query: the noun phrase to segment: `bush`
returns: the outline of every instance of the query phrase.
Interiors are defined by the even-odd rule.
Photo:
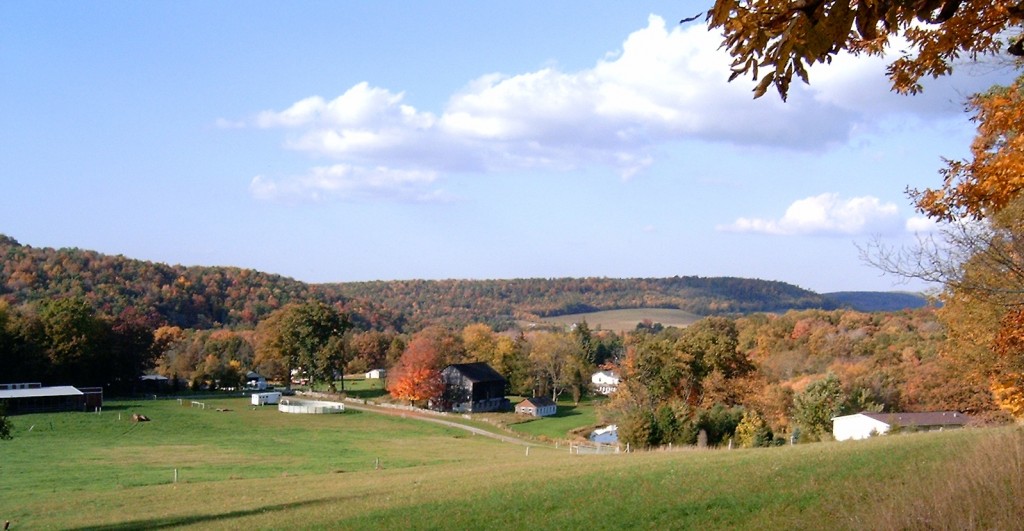
[[[708,437],[707,442],[709,446],[716,446],[735,434],[736,429],[742,419],[743,413],[743,409],[738,407],[729,408],[720,404],[715,404],[712,408],[701,412],[698,417],[696,428],[706,431]]]
[[[773,435],[765,420],[761,414],[756,411],[751,409],[743,413],[743,416],[735,431],[735,441],[738,446],[745,448],[771,446],[773,439]]]
[[[0,440],[8,440],[12,439],[11,430],[13,426],[8,419],[6,415],[6,407],[4,403],[0,401]]]

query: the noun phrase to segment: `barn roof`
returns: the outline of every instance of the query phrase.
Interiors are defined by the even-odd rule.
[[[863,412],[860,414],[892,426],[962,426],[966,424],[970,421],[970,417],[961,413],[953,411],[948,411],[944,412],[934,412],[912,413],[899,412],[895,413],[883,413]]]
[[[507,381],[501,374],[496,371],[486,363],[482,362],[477,362],[473,363],[466,363],[449,365],[449,368],[459,372],[467,379],[475,383],[480,382],[495,382],[499,381],[503,382]]]
[[[8,389],[0,390],[0,399],[14,399],[65,396],[82,396],[83,392],[72,386],[54,386],[52,387],[45,387],[22,389]]]

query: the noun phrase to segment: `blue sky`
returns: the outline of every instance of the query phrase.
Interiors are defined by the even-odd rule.
[[[720,39],[699,22],[679,27],[678,20],[707,8],[699,2],[237,2],[37,2],[0,2],[0,232],[36,247],[76,247],[174,264],[243,266],[314,282],[420,278],[629,277],[687,275],[748,277],[784,281],[818,291],[914,289],[861,263],[857,248],[876,236],[893,245],[912,242],[921,225],[904,194],[905,187],[938,186],[941,159],[965,157],[974,130],[962,105],[965,96],[1011,78],[1013,72],[986,65],[963,66],[955,76],[927,83],[923,96],[903,97],[889,93],[882,60],[844,57],[811,71],[811,86],[796,86],[785,104],[774,94],[752,101],[749,79],[727,83],[728,59],[717,47]]]

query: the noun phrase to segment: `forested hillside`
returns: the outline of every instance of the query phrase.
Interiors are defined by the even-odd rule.
[[[140,371],[153,370],[198,390],[237,386],[247,370],[256,370],[281,382],[289,379],[290,368],[301,367],[311,380],[330,387],[336,373],[357,374],[372,368],[388,367],[397,397],[413,401],[419,396],[399,393],[404,374],[422,374],[403,366],[417,362],[434,371],[448,363],[486,361],[508,379],[512,393],[579,397],[587,392],[588,375],[600,367],[615,367],[624,376],[624,387],[606,410],[607,420],[622,427],[622,437],[636,445],[691,444],[702,429],[713,445],[738,427],[743,415],[769,433],[786,434],[801,426],[806,437],[825,437],[828,415],[803,419],[804,406],[826,395],[829,415],[858,410],[954,410],[990,416],[1000,405],[985,379],[958,350],[939,352],[946,338],[935,308],[887,313],[867,313],[835,308],[828,298],[784,283],[734,278],[445,280],[388,281],[310,285],[289,278],[237,268],[171,266],[76,249],[34,248],[0,236],[0,365],[9,379],[52,383],[102,385],[111,393],[132,393]],[[522,328],[523,333],[503,333],[519,320],[615,308],[675,308],[701,315],[729,314],[700,320],[685,328],[664,328],[657,322],[620,334],[607,330],[591,332],[584,322],[571,330]],[[282,341],[304,346],[302,352],[282,348]]]
[[[898,312],[863,313],[851,310],[802,310],[776,314],[758,313],[734,319],[709,317],[683,329],[666,329],[655,333],[640,331],[625,336],[625,352],[618,365],[624,380],[604,410],[605,422],[618,424],[620,439],[638,447],[697,443],[699,431],[704,430],[711,445],[733,435],[740,446],[781,444],[797,434],[802,441],[828,439],[831,435],[831,417],[864,411],[959,411],[975,416],[975,422],[1003,422],[1009,418],[985,377],[972,369],[960,352],[944,352],[945,331],[932,307]]]
[[[872,292],[850,291],[848,292],[836,292],[822,294],[828,299],[834,302],[837,307],[852,309],[865,312],[888,311],[895,311],[925,307],[929,302],[925,296],[916,293],[898,292]]]
[[[315,295],[309,285],[287,278],[246,269],[226,267],[188,267],[136,260],[74,248],[68,249],[38,248],[20,244],[14,239],[0,235],[0,255],[3,259],[0,275],[0,297],[12,305],[18,305],[71,296],[82,297],[100,312],[115,316],[131,306],[144,312],[155,312],[169,324],[186,328],[207,328],[220,325],[252,325],[275,309],[293,300],[304,300]]]
[[[410,323],[435,323],[462,325],[471,322],[486,322],[497,328],[507,328],[516,320],[604,310],[632,308],[674,308],[702,315],[784,311],[789,309],[832,308],[835,304],[818,294],[781,282],[725,277],[637,278],[636,279],[582,278],[491,280],[424,280],[357,282],[331,285],[337,292],[348,298],[371,300],[401,315]]]
[[[735,278],[680,277],[639,279],[586,278],[493,280],[420,280],[309,284],[282,276],[233,267],[188,267],[143,261],[74,248],[34,248],[0,234],[0,298],[13,306],[69,296],[82,297],[103,314],[116,315],[129,308],[156,315],[167,324],[184,328],[252,327],[273,311],[290,302],[315,299],[334,304],[349,312],[357,326],[364,328],[414,330],[430,324],[461,326],[474,322],[485,322],[500,330],[511,327],[516,320],[600,310],[631,308],[675,308],[701,315],[730,314],[812,308],[833,308],[835,304],[821,295],[782,282]]]

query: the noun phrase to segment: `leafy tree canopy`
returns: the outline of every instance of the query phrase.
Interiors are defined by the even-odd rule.
[[[978,132],[971,146],[971,158],[967,160],[952,160],[941,172],[944,180],[942,188],[910,192],[920,211],[935,219],[949,222],[967,218],[980,219],[1006,208],[1024,189],[1024,136],[1020,127],[1024,122],[1024,77],[1020,77],[1008,87],[997,86],[984,93],[973,96],[967,106],[975,112],[973,119],[978,125]]]
[[[921,90],[920,78],[949,74],[953,60],[963,57],[974,59],[982,55],[999,53],[1004,49],[1012,55],[1024,55],[1021,32],[1024,19],[1024,4],[1019,0],[717,0],[707,14],[708,27],[723,31],[723,45],[733,57],[733,79],[746,74],[761,80],[754,93],[761,97],[772,85],[785,100],[794,75],[808,83],[807,67],[815,63],[828,63],[842,51],[880,55],[896,36],[907,41],[906,51],[888,66],[888,74],[896,92],[915,94]],[[1009,47],[1004,39],[1009,36]]]

